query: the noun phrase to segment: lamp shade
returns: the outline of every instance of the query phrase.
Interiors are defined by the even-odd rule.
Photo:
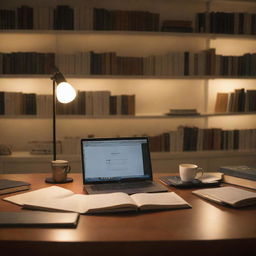
[[[62,82],[57,85],[56,92],[57,100],[62,103],[68,103],[74,100],[76,96],[76,90],[68,83],[66,82]]]

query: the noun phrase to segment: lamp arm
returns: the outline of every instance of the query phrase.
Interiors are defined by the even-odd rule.
[[[53,160],[56,160],[56,89],[55,80],[53,79],[52,78],[53,82],[53,86],[52,84],[53,88],[52,86],[53,91],[52,95],[53,95],[52,101],[53,105],[52,117],[53,133]]]

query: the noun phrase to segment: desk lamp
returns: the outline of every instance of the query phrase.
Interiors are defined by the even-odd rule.
[[[52,88],[53,94],[52,92],[53,98],[52,96],[53,108],[53,112],[52,117],[53,123],[53,161],[56,161],[56,98],[61,103],[67,103],[71,102],[75,99],[76,95],[76,90],[68,83],[67,82],[63,74],[55,67],[54,69],[54,73],[51,79],[53,81]],[[46,178],[45,182],[52,183],[58,183],[53,180],[53,178]],[[74,180],[71,178],[67,178],[66,181],[61,182],[61,183],[70,182]],[[68,162],[64,160],[60,160],[58,161],[66,162]]]

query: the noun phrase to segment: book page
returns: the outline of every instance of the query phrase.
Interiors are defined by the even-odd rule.
[[[73,195],[74,194],[72,191],[56,186],[52,186],[50,187],[44,188],[33,191],[20,194],[4,198],[2,199],[19,205],[23,205],[25,201],[31,200],[40,202],[41,200],[43,201],[54,198],[61,198]]]
[[[219,188],[205,189],[194,191],[197,193],[196,194],[208,197],[210,200],[211,196],[213,199],[216,199],[229,204],[234,205],[240,201],[242,201],[246,199],[255,198],[256,198],[256,193],[237,188],[231,187],[221,187]]]
[[[117,210],[115,211],[130,210],[136,210],[137,206],[130,196],[127,194],[122,192],[118,192],[116,193],[100,194],[92,195],[88,195],[86,200],[86,204],[83,204],[82,208],[83,212],[89,212],[87,213],[94,212],[113,212],[115,208]]]
[[[52,209],[56,210],[76,212],[83,214],[83,213],[98,212],[111,212],[115,209],[119,211],[126,210],[130,209],[131,210],[137,209],[137,207],[131,198],[127,194],[123,193],[110,193],[108,194],[87,195],[77,194],[69,195],[65,197],[51,198],[42,199],[38,200],[36,199],[27,199],[23,201],[25,208],[42,209],[48,210]]]
[[[184,199],[179,196],[174,192],[164,192],[162,193],[141,193],[135,194],[130,196],[136,203],[139,208],[143,210],[150,209],[168,209],[175,208],[190,207],[190,206]]]

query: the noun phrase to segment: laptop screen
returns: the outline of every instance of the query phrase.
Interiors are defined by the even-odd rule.
[[[134,137],[130,138],[90,138],[81,140],[82,154],[83,176],[84,184],[95,183],[135,180],[152,180],[152,174],[150,154],[147,137]]]

